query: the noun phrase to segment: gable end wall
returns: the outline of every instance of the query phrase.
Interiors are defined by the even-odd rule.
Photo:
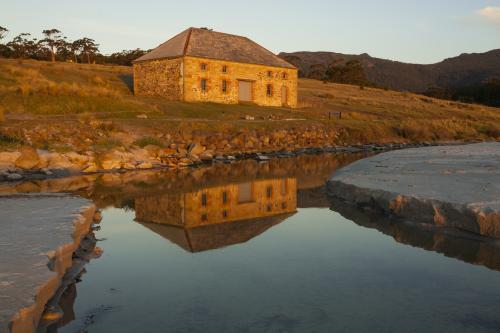
[[[176,58],[174,59],[163,59],[150,61],[138,62],[133,65],[134,81],[134,94],[138,96],[156,96],[163,97],[169,100],[183,100],[183,58]]]

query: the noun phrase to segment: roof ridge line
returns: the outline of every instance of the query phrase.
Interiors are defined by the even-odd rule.
[[[189,30],[188,34],[186,38],[185,44],[183,49],[183,53],[182,56],[186,56],[187,55],[187,51],[189,44],[191,36],[193,29],[193,27],[190,27]]]
[[[273,52],[256,42],[249,38],[245,36],[241,36],[246,39],[251,43],[260,48],[264,50],[276,58],[283,62],[292,66],[292,68],[297,69],[297,67],[289,62],[283,59]]]

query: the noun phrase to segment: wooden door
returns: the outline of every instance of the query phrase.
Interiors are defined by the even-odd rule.
[[[253,202],[253,196],[252,183],[249,182],[247,183],[238,184],[238,203],[246,203]]]
[[[283,106],[286,106],[288,104],[287,101],[287,88],[284,86],[282,86],[281,91],[281,102]]]
[[[239,83],[238,98],[240,102],[252,102],[252,82],[246,81],[238,81]]]

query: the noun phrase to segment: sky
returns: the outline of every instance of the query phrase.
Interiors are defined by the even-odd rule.
[[[29,32],[39,39],[42,30],[56,28],[62,31],[70,40],[85,37],[94,38],[104,54],[135,48],[150,49],[189,27],[208,27],[218,31],[247,36],[273,52],[312,51],[328,51],[351,54],[367,53],[375,57],[414,63],[433,63],[464,53],[483,52],[500,47],[500,0],[343,0],[271,0],[233,1],[223,0],[198,1],[192,0],[163,1],[141,0],[88,0],[84,1],[38,0],[4,1],[0,11],[0,25],[9,29],[7,40],[22,32]]]

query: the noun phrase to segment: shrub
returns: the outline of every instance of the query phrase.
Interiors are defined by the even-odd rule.
[[[488,124],[490,125],[485,125],[479,128],[478,131],[483,134],[491,138],[496,138],[494,139],[500,138],[500,126],[498,126],[494,124]]]
[[[0,134],[0,147],[10,147],[15,146],[22,143],[22,140],[16,137],[9,135],[1,133]]]
[[[105,138],[99,141],[98,141],[94,148],[97,150],[101,151],[102,150],[106,151],[114,148],[123,146],[123,143],[119,140],[111,138]]]
[[[163,145],[157,138],[146,136],[148,137],[143,137],[139,139],[134,142],[134,145],[136,145],[143,148],[144,147],[148,145],[164,146]]]

